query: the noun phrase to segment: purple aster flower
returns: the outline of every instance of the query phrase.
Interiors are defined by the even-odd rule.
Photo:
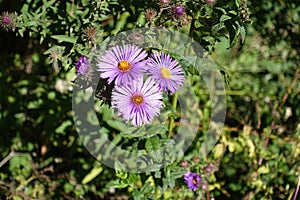
[[[84,76],[89,70],[89,62],[88,58],[87,58],[83,56],[82,55],[76,64],[75,63],[76,68],[76,72],[79,73],[79,74]]]
[[[184,14],[185,12],[185,7],[182,5],[176,5],[173,10],[173,11],[176,16],[180,16]]]
[[[115,86],[115,89],[112,94],[112,107],[117,109],[127,122],[130,120],[132,120],[131,124],[135,126],[141,126],[142,124],[146,124],[150,122],[153,118],[159,114],[162,103],[162,92],[159,92],[159,89],[155,81],[149,78],[144,83],[142,78],[138,78],[140,79],[135,80],[129,84],[119,86]]]
[[[166,92],[170,91],[171,94],[177,91],[178,87],[183,84],[184,80],[184,73],[181,67],[177,61],[171,58],[169,54],[159,53],[155,50],[149,59],[147,65],[147,70],[150,75],[154,80],[158,82],[160,89],[166,91]]]
[[[127,45],[123,46],[116,46],[111,49],[113,50],[108,50],[105,55],[100,58],[100,62],[98,64],[98,71],[102,72],[100,76],[103,78],[108,78],[108,83],[111,83],[114,79],[116,85],[120,85],[130,83],[134,80],[138,78],[143,76],[142,72],[144,71],[144,65],[146,64],[146,60],[144,60],[147,56],[146,51],[133,45]]]
[[[201,176],[198,175],[198,174],[190,172],[186,172],[184,176],[184,179],[188,187],[188,189],[190,189],[194,191],[196,191],[199,185],[202,180]]]

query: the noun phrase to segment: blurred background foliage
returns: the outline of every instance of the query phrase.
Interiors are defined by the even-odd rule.
[[[203,122],[199,128],[198,139],[186,153],[184,159],[188,161],[188,167],[178,163],[152,174],[129,174],[114,170],[103,165],[90,155],[79,139],[73,123],[72,108],[72,82],[75,76],[74,64],[80,55],[86,55],[96,43],[102,41],[102,37],[106,37],[124,30],[147,26],[147,21],[144,16],[145,9],[152,7],[160,11],[156,1],[124,0],[108,0],[104,1],[76,0],[68,1],[0,0],[0,11],[17,12],[20,20],[15,32],[0,30],[0,158],[0,199],[166,199],[252,199],[294,199],[300,175],[300,121],[299,52],[300,48],[299,39],[300,4],[295,1],[268,0],[256,1],[216,1],[213,5],[203,1],[176,1],[186,6],[186,13],[192,17],[187,26],[175,21],[173,26],[182,32],[186,32],[203,46],[210,54],[213,60],[227,69],[226,76],[227,114],[222,136],[212,152],[203,160],[199,160],[197,148],[201,145],[202,136],[207,128],[210,116],[210,102],[204,88],[195,83],[194,89],[199,97]],[[200,171],[209,187],[196,194],[187,190],[182,175],[188,169]],[[96,27],[98,37],[90,37],[87,33],[88,27]],[[203,170],[210,163],[214,163],[211,172]],[[166,21],[165,26],[169,26],[172,21]],[[164,193],[160,193],[160,187],[164,187]]]

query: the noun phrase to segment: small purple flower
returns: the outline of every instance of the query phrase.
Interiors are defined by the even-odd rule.
[[[116,86],[112,94],[112,107],[117,109],[127,122],[130,120],[132,120],[131,124],[135,126],[140,126],[143,124],[147,124],[156,116],[160,113],[160,109],[162,105],[162,92],[159,92],[159,89],[154,80],[148,78],[144,83],[142,78],[137,79],[139,80],[135,80],[129,84],[120,86]]]
[[[188,187],[188,189],[190,189],[194,191],[196,191],[199,186],[200,182],[202,181],[202,177],[199,175],[195,173],[190,172],[186,172],[184,176],[184,179]]]
[[[183,85],[184,79],[185,79],[183,71],[177,60],[171,58],[169,54],[159,53],[155,50],[149,59],[147,65],[147,70],[150,75],[154,80],[158,82],[160,89],[165,91],[166,92],[170,91],[171,94],[177,91],[179,86]]]
[[[76,68],[76,72],[83,76],[86,75],[89,70],[89,62],[88,58],[87,58],[83,56],[82,55],[76,64],[75,63]]]
[[[184,14],[185,12],[185,7],[182,5],[177,5],[175,6],[173,11],[176,16],[180,16]]]
[[[130,83],[135,80],[143,76],[142,72],[144,72],[144,67],[147,61],[143,59],[147,58],[147,52],[142,49],[133,45],[127,45],[123,46],[116,46],[111,49],[113,50],[108,50],[105,55],[100,58],[100,62],[98,64],[98,69],[101,73],[101,78],[108,78],[108,84],[115,80],[115,85],[120,85]]]

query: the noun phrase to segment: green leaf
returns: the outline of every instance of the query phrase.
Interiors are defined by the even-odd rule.
[[[226,10],[220,7],[217,7],[214,9],[222,11],[224,15],[225,14],[227,13]]]
[[[157,126],[153,126],[149,128],[146,132],[146,133],[148,137],[160,134],[164,134],[167,130],[167,127],[164,125],[155,125]]]
[[[156,187],[152,187],[151,185],[151,182],[148,181],[147,180],[141,189],[140,192],[142,194],[144,194],[144,196],[149,196],[146,194],[148,194]]]
[[[220,18],[220,22],[224,22],[225,21],[231,19],[231,17],[225,14],[223,14]]]
[[[257,174],[266,174],[270,172],[270,169],[268,165],[267,166],[263,166],[259,167],[257,172],[259,173]]]
[[[119,161],[117,159],[114,164],[114,167],[116,172],[116,176],[117,176],[122,179],[126,179],[128,174],[127,174],[125,166]]]
[[[154,172],[158,172],[162,167],[162,165],[160,164],[148,164],[145,170],[148,171]]]
[[[229,33],[230,45],[228,48],[232,48],[235,44],[237,40],[238,37],[237,37],[239,33],[239,29],[236,28],[233,24],[228,21],[226,21],[224,22],[227,29]]]
[[[148,153],[149,153],[153,160],[155,160],[157,162],[161,162],[163,158],[162,157],[162,150],[161,146],[162,146],[158,137],[157,136],[153,136],[155,137],[152,137],[148,139],[147,140],[145,146]]]
[[[241,34],[242,43],[244,43],[246,32],[245,27],[244,26],[240,26],[239,28],[240,36]]]
[[[55,129],[55,132],[58,133],[65,133],[67,128],[68,127],[73,125],[71,121],[69,119],[68,121],[64,121],[60,126]]]
[[[51,36],[51,38],[58,40],[59,44],[61,42],[66,42],[75,44],[77,40],[77,37],[75,37],[64,35],[55,35]]]
[[[213,156],[215,160],[216,158],[216,160],[220,158],[222,156],[224,149],[224,148],[223,144],[218,144],[214,147],[213,152]]]
[[[221,23],[219,23],[212,26],[212,32],[215,33],[216,33],[222,29],[226,27],[225,26],[223,22]]]
[[[121,181],[120,183],[120,180],[113,180],[109,182],[106,184],[106,187],[117,188],[125,188],[129,185],[126,183]]]
[[[186,169],[185,169],[181,167],[175,166],[176,167],[172,167],[171,170],[170,176],[174,179],[177,179],[183,177],[183,176],[186,172]]]
[[[113,120],[108,120],[106,121],[107,123],[110,127],[120,131],[124,130],[128,130],[127,125],[124,123],[119,121]]]
[[[103,170],[103,167],[101,166],[96,166],[83,178],[82,183],[83,184],[85,184],[89,182],[99,175]]]
[[[195,24],[195,28],[199,28],[203,26],[200,21],[195,21],[194,26]]]

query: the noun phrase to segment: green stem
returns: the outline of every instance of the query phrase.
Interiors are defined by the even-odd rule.
[[[176,111],[178,96],[178,95],[176,91],[173,97],[172,106],[174,110],[175,111]],[[174,125],[174,117],[171,117],[169,124],[169,134],[170,138],[172,136],[172,132]]]

